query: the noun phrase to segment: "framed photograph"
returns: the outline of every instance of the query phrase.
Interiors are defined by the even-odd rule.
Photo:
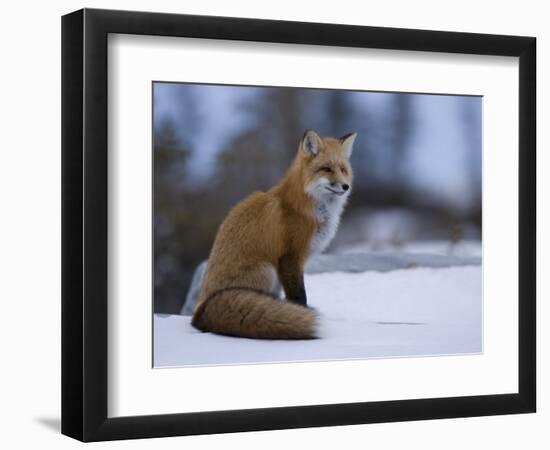
[[[536,39],[526,37],[86,9],[62,17],[62,433],[83,441],[92,441],[535,412],[536,398],[536,236],[535,158],[536,116]]]

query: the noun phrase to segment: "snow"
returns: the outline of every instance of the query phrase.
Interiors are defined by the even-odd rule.
[[[425,267],[438,268],[454,266],[481,265],[481,247],[477,241],[471,241],[469,248],[464,241],[461,246],[462,252],[451,252],[457,254],[448,254],[449,243],[445,241],[420,241],[410,243],[405,247],[410,251],[406,252],[400,251],[394,247],[390,247],[382,249],[365,251],[368,247],[369,243],[359,244],[332,254],[313,254],[305,265],[305,274],[312,274],[336,272],[346,272],[353,273],[371,271],[385,272],[403,269]],[[207,259],[198,265],[193,276],[187,295],[180,314],[185,315],[192,315],[201,285],[203,276],[207,266]],[[468,256],[478,254],[479,256]]]
[[[477,353],[482,352],[482,329],[481,266],[472,266],[437,268],[413,268],[382,273],[378,272],[348,273],[339,272],[308,274],[305,280],[309,304],[320,313],[322,338],[304,341],[258,340],[222,336],[200,332],[191,326],[189,316],[169,315],[154,315],[154,367],[305,361]]]
[[[451,256],[463,258],[481,258],[482,254],[482,245],[480,240],[462,240],[453,244],[449,241],[445,240],[416,240],[396,245],[388,241],[382,243],[378,242],[368,241],[364,243],[345,246],[338,250],[338,254],[371,253],[390,253],[421,254],[443,256]]]
[[[383,272],[401,269],[422,267],[435,268],[458,266],[480,265],[482,260],[478,257],[463,257],[444,255],[417,253],[413,253],[393,252],[389,251],[387,252],[363,252],[359,253],[355,252],[343,254],[325,254],[313,255],[308,261],[305,266],[305,273],[310,274],[338,272],[336,271],[355,273],[359,272],[374,271]]]

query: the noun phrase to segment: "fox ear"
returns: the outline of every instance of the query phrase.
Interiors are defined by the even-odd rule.
[[[311,130],[307,130],[304,134],[301,143],[301,148],[306,154],[310,155],[315,156],[319,153],[321,146],[321,139],[319,135],[315,131]]]
[[[339,138],[339,140],[342,146],[344,153],[348,159],[351,155],[353,150],[353,146],[357,133],[353,132],[355,133],[350,133],[343,136]]]

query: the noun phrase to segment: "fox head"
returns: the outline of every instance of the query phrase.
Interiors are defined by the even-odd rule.
[[[356,133],[351,133],[339,138],[321,137],[314,131],[308,129],[300,142],[299,156],[301,160],[302,172],[305,192],[316,200],[332,202],[337,199],[345,200],[350,193],[353,177],[352,170],[349,159],[353,149]]]

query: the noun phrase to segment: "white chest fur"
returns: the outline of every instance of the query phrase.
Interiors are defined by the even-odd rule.
[[[313,237],[311,243],[311,253],[320,253],[324,251],[334,237],[336,233],[345,204],[346,199],[337,197],[324,200],[316,200],[316,214],[318,225],[316,232]]]

